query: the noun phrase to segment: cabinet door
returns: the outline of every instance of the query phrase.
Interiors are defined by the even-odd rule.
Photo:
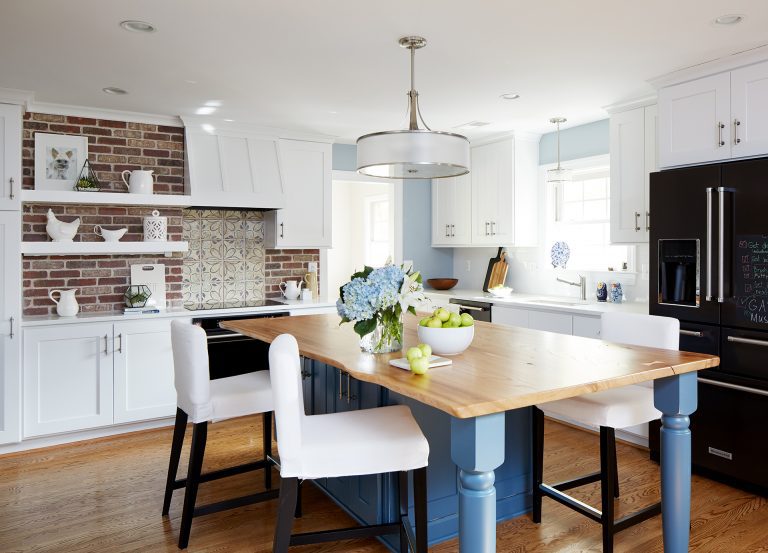
[[[331,144],[289,140],[280,140],[281,171],[286,202],[286,208],[267,213],[266,221],[271,228],[267,234],[268,246],[277,248],[294,247],[331,247]]]
[[[645,118],[644,107],[612,115],[610,119],[610,234],[611,242],[639,242],[648,240],[644,225],[645,215],[645,189],[647,177],[645,173]]]
[[[511,139],[472,148],[472,170],[471,174],[472,188],[472,245],[487,245],[510,244],[514,242],[513,216],[514,212],[514,141]]]
[[[520,308],[492,305],[492,315],[491,319],[493,323],[497,323],[511,326],[528,327],[529,325],[529,310]]]
[[[591,338],[599,339],[601,331],[601,318],[581,315],[573,315],[573,335]]]
[[[730,73],[726,73],[660,89],[658,98],[659,114],[659,167],[667,167],[721,160],[731,157],[730,90]]]
[[[454,200],[456,187],[455,182],[456,178],[445,178],[433,180],[431,184],[432,208],[432,246],[453,246],[453,241],[451,235],[451,225],[453,221],[454,209]]]
[[[112,323],[97,324],[65,324],[53,326],[26,328],[24,332],[23,370],[24,374],[24,438],[109,425],[113,423],[113,390]]]
[[[472,180],[470,174],[457,177],[453,179],[453,193],[451,229],[451,240],[455,246],[466,245],[471,244],[472,206]]]
[[[768,153],[768,61],[731,72],[731,107],[732,119],[730,123],[732,127],[732,157],[764,155]]]
[[[645,122],[645,155],[644,186],[643,190],[644,198],[644,205],[643,205],[645,217],[643,227],[645,236],[643,241],[647,242],[649,238],[651,220],[650,205],[650,173],[658,171],[658,105],[646,106],[644,110]]]
[[[566,314],[531,310],[529,314],[529,328],[569,335],[573,333],[572,316]]]
[[[121,322],[114,324],[114,423],[124,423],[162,417],[173,416],[176,410],[176,393],[174,385],[174,371],[170,329],[170,319],[134,321]]]
[[[22,335],[20,330],[21,310],[21,258],[19,250],[21,225],[19,212],[0,212],[0,385],[2,406],[0,410],[0,443],[19,442],[21,435],[21,346]]]
[[[21,106],[0,104],[0,179],[0,210],[11,210],[16,211],[20,210],[20,193],[22,184],[21,169],[22,136],[21,125]]]

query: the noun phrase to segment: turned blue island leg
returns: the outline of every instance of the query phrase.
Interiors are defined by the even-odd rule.
[[[662,423],[660,440],[661,454],[661,481],[663,540],[665,553],[688,553],[690,530],[691,478],[691,433],[689,427],[689,415],[693,413],[697,406],[697,372],[654,380],[654,401],[656,408],[662,412]]]
[[[496,551],[496,491],[494,485],[495,477],[494,470],[503,464],[505,449],[505,412],[466,419],[451,418],[451,457],[459,469],[458,483],[459,491],[459,553],[492,553]]]

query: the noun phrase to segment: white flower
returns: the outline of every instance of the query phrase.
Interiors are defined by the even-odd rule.
[[[400,290],[399,304],[403,313],[407,311],[410,306],[414,306],[423,302],[426,298],[424,293],[422,284],[417,281],[419,273],[417,272],[410,275],[406,275]]]

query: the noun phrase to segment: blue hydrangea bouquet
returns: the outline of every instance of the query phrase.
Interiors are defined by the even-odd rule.
[[[420,272],[410,272],[403,267],[389,263],[384,266],[376,269],[366,266],[363,270],[352,275],[351,280],[340,288],[340,297],[337,302],[337,310],[342,319],[341,323],[354,322],[354,330],[361,338],[361,349],[377,354],[402,350],[403,334],[402,316],[406,311],[416,315],[415,305],[425,299]]]

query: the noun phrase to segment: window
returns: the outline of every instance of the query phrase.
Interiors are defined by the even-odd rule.
[[[634,263],[634,246],[610,245],[610,175],[606,157],[576,160],[572,169],[572,181],[550,184],[549,192],[554,198],[554,212],[548,218],[546,231],[549,245],[559,240],[568,243],[570,250],[570,257],[567,268],[577,270],[606,271],[610,267],[620,271],[625,264],[632,271]]]
[[[390,206],[389,198],[385,195],[366,198],[366,243],[365,250],[366,264],[375,267],[383,266],[388,258],[391,257],[390,229]]]

